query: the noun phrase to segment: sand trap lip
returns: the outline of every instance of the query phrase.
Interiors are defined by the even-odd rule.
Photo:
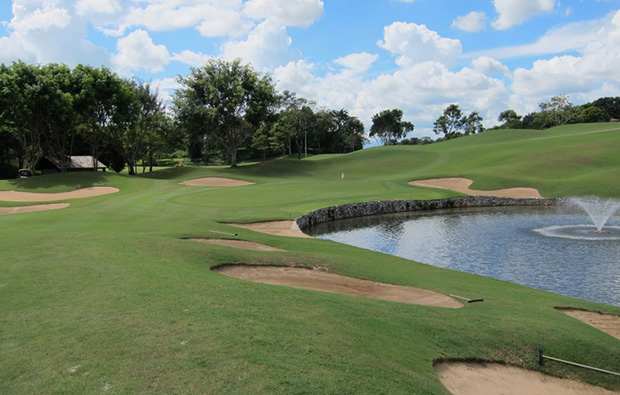
[[[234,179],[219,177],[204,177],[206,178],[201,178],[184,181],[179,184],[191,186],[214,187],[233,187],[240,186],[253,185],[256,183]]]
[[[112,187],[89,187],[67,192],[55,193],[41,193],[12,191],[0,191],[0,200],[4,201],[21,202],[45,202],[71,199],[92,197],[119,192],[119,189]]]
[[[380,283],[300,267],[244,265],[223,265],[212,269],[217,272],[235,278],[266,284],[287,286],[297,288],[371,298],[389,301],[437,307],[458,308],[463,307],[462,304],[447,296],[424,289]]]
[[[510,395],[535,394],[558,395],[577,395],[581,394],[598,395],[610,395],[619,393],[599,387],[593,386],[575,381],[553,377],[540,372],[527,370],[522,368],[494,363],[444,362],[435,365],[435,370],[446,389],[455,395],[493,395],[497,394]]]
[[[46,211],[60,209],[68,207],[71,204],[67,203],[62,203],[58,204],[34,205],[29,206],[9,207],[0,207],[0,215],[17,214],[22,213],[33,212]]]
[[[542,197],[536,188],[512,188],[497,190],[482,191],[480,190],[473,190],[469,188],[473,181],[465,178],[460,178],[453,177],[449,178],[441,178],[410,181],[409,185],[442,189],[446,189],[474,196],[490,196],[499,197],[522,198],[542,198]]]
[[[223,239],[190,238],[184,240],[187,240],[209,244],[229,247],[242,249],[255,251],[278,252],[282,252],[286,250],[284,250],[273,247],[263,244],[255,242],[243,240]]]
[[[301,238],[312,238],[312,237],[302,232],[297,225],[295,221],[290,221],[274,221],[250,223],[228,223],[228,225],[234,226],[255,231],[262,233],[280,236],[296,237]]]
[[[568,308],[555,308],[570,316],[596,328],[620,340],[620,316],[591,311]]]

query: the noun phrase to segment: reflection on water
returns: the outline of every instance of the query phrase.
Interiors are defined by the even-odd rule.
[[[410,259],[440,267],[468,272],[517,283],[578,298],[620,306],[620,240],[575,240],[544,236],[534,230],[551,226],[588,225],[588,219],[579,214],[561,213],[552,208],[520,208],[483,208],[384,215],[336,221],[316,226],[307,232],[317,237]],[[611,227],[620,225],[620,220],[616,215],[606,223]]]

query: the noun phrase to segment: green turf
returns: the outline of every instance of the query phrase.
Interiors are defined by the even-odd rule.
[[[496,131],[432,145],[372,148],[351,154],[277,160],[235,168],[169,168],[140,176],[82,173],[0,181],[0,189],[56,192],[94,185],[116,186],[120,193],[92,198],[71,200],[69,208],[53,211],[0,216],[0,393],[223,393],[446,394],[432,369],[433,361],[448,358],[499,361],[620,390],[618,378],[552,363],[537,367],[536,345],[543,345],[546,354],[620,372],[620,341],[552,309],[556,306],[570,306],[620,314],[620,308],[577,300],[479,276],[451,271],[327,241],[272,236],[232,227],[222,222],[292,219],[308,211],[330,205],[371,200],[439,198],[456,195],[451,192],[408,186],[409,180],[445,176],[466,176],[475,180],[473,188],[536,187],[546,196],[596,195],[620,198],[619,167],[620,126],[616,124],[572,125],[545,131]],[[208,268],[223,263],[325,265],[336,273],[395,284],[417,286],[440,292],[486,299],[458,310],[402,304],[246,282],[216,274]],[[240,233],[238,237],[286,249],[284,253],[247,251],[186,241],[183,237],[226,237],[212,231]],[[233,188],[187,187],[178,182],[205,176],[232,177],[257,183],[253,185]]]

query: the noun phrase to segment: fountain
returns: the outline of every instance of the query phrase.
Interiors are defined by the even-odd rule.
[[[620,227],[614,226],[604,226],[607,222],[616,212],[620,210],[620,201],[609,199],[604,199],[597,197],[573,197],[564,199],[560,207],[567,209],[577,209],[581,212],[585,212],[591,220],[593,224],[587,225],[582,224],[578,225],[550,226],[543,228],[535,229],[535,231],[546,236],[572,239],[587,240],[620,240]]]

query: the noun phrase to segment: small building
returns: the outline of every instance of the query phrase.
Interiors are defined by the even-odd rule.
[[[100,170],[105,171],[107,170],[107,166],[90,156],[67,156],[66,170],[71,172],[82,171],[96,171]],[[61,165],[55,160],[48,157],[44,157],[37,163],[36,170],[40,170],[44,174],[57,173],[61,171]]]

